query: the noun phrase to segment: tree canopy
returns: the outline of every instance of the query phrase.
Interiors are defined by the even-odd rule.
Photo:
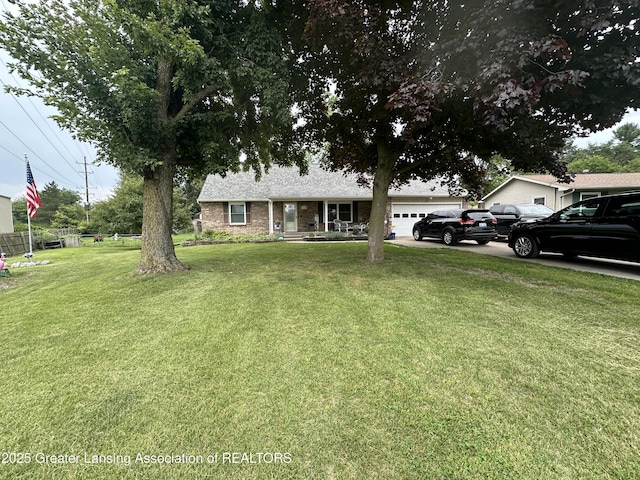
[[[75,191],[59,187],[56,182],[48,182],[39,192],[42,203],[41,207],[37,211],[37,216],[31,220],[34,226],[49,227],[49,226],[60,227],[67,227],[73,225],[59,225],[63,215],[69,219],[73,218],[76,227],[84,216],[84,210],[80,205],[81,196]],[[12,211],[15,224],[19,229],[24,224],[26,230],[27,218],[27,214],[26,199],[23,198],[12,202]],[[58,216],[58,223],[54,224],[54,220],[59,209],[61,212]]]
[[[562,159],[566,164],[568,173],[579,173],[583,172],[598,173],[633,172],[640,172],[640,127],[632,123],[625,123],[614,130],[614,139],[601,144],[590,144],[584,148],[570,147],[564,154]]]
[[[303,39],[308,43],[300,67],[309,79],[310,93],[300,106],[307,120],[306,131],[311,138],[330,142],[329,167],[374,175],[374,199],[371,214],[368,261],[382,260],[382,239],[388,187],[417,177],[426,180],[439,178],[451,187],[463,185],[471,195],[478,195],[485,173],[482,161],[501,153],[517,170],[549,171],[562,178],[567,170],[559,155],[569,137],[584,130],[596,130],[613,125],[640,96],[640,63],[636,60],[640,36],[636,26],[639,12],[637,0],[592,2],[557,0],[500,0],[454,3],[447,1],[371,1],[310,0]],[[329,83],[335,90],[335,99],[329,111],[325,93]]]
[[[626,123],[618,127],[614,132],[614,136],[617,141],[621,143],[627,143],[636,148],[640,148],[640,126],[636,124],[630,123]]]
[[[261,164],[302,162],[302,149],[295,147],[288,75],[292,61],[285,43],[275,27],[279,20],[275,2],[248,2],[240,0],[165,0],[161,2],[138,0],[42,0],[18,5],[18,14],[6,14],[0,26],[0,40],[16,62],[12,66],[32,84],[31,90],[20,92],[39,96],[59,110],[56,120],[79,138],[96,144],[101,159],[143,177],[144,214],[140,272],[150,272],[185,268],[175,256],[171,239],[173,180],[177,170],[184,169],[192,174],[228,171],[253,167],[259,175]]]

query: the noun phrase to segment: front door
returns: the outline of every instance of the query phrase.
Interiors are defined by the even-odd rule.
[[[297,203],[284,203],[284,232],[297,232],[298,227],[297,222]]]

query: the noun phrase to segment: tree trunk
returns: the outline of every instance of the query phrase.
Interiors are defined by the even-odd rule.
[[[141,258],[138,270],[142,274],[185,270],[189,268],[176,258],[172,237],[173,215],[173,181],[175,169],[175,162],[168,158],[172,154],[166,154],[162,164],[157,167],[153,172],[145,176],[143,188],[143,213]]]
[[[171,127],[168,113],[172,89],[173,66],[169,60],[159,59],[157,69],[156,89],[159,94],[154,122],[159,132],[164,132],[164,144],[160,147],[161,153],[161,163],[153,169],[146,172],[144,176],[143,193],[143,213],[141,258],[138,270],[141,274],[185,270],[189,269],[176,258],[172,237],[173,217],[173,183],[176,165],[175,133]]]
[[[378,146],[378,162],[374,176],[373,187],[373,195],[369,226],[368,247],[366,261],[370,263],[380,262],[384,260],[384,241],[386,234],[385,221],[387,210],[388,190],[393,179],[393,169],[396,157],[382,142]]]

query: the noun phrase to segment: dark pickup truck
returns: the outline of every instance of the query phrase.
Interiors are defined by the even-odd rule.
[[[508,236],[511,228],[511,225],[523,219],[534,219],[547,217],[554,213],[553,210],[543,205],[535,204],[506,204],[502,205],[494,205],[490,207],[490,212],[497,220],[497,231],[499,236],[504,237]]]

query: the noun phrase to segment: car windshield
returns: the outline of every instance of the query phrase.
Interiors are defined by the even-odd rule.
[[[525,205],[519,206],[521,213],[527,215],[549,215],[553,213],[553,210],[543,205],[531,204],[533,205]]]

